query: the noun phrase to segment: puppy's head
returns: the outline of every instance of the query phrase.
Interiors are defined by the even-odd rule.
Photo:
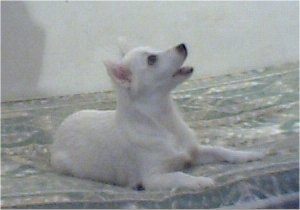
[[[126,89],[133,96],[142,95],[147,96],[160,93],[165,94],[169,93],[174,88],[181,83],[191,75],[193,71],[193,67],[182,66],[188,54],[185,44],[181,44],[164,51],[157,51],[147,47],[142,47],[136,48],[130,51],[119,61],[105,61],[104,63],[111,78],[117,89]]]

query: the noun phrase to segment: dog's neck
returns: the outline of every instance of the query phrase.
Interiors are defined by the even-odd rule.
[[[137,98],[132,99],[127,95],[123,93],[117,93],[117,108],[116,112],[119,123],[134,123],[137,125],[145,124],[150,129],[160,129],[167,130],[172,133],[178,135],[185,135],[186,131],[188,127],[183,120],[175,104],[172,99],[170,94],[160,94],[160,93],[146,97],[144,96]]]
[[[129,115],[133,115],[132,114],[136,115],[139,114],[144,116],[142,117],[149,117],[155,119],[157,119],[163,115],[166,117],[171,114],[175,111],[175,106],[170,94],[163,94],[159,93],[146,96],[145,95],[138,97],[140,96],[131,96],[127,93],[117,91],[117,113],[122,115],[123,114],[128,115],[124,116],[125,118]]]

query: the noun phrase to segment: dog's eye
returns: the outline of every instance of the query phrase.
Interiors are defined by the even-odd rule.
[[[157,56],[155,55],[150,55],[149,57],[148,55],[147,62],[148,60],[148,65],[154,65],[155,64],[157,60]]]

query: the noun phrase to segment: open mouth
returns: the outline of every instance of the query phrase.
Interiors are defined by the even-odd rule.
[[[185,76],[191,74],[193,71],[193,67],[185,66],[186,67],[182,67],[176,71],[173,75],[173,77],[180,76]]]

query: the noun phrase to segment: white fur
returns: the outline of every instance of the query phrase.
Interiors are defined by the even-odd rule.
[[[184,44],[164,51],[156,51],[147,47],[136,48],[130,51],[119,61],[106,61],[105,65],[115,87],[117,95],[117,111],[106,111],[86,110],[78,112],[68,117],[61,125],[57,131],[51,150],[51,163],[57,171],[79,177],[91,179],[118,185],[134,187],[139,184],[148,189],[167,189],[177,187],[185,187],[194,189],[211,186],[215,183],[211,178],[192,176],[179,171],[186,166],[224,161],[235,163],[250,161],[262,158],[262,154],[254,152],[247,152],[235,151],[219,147],[202,146],[198,144],[195,134],[185,123],[170,96],[170,91],[190,76],[192,72],[192,67],[181,67],[187,56]],[[157,60],[149,64],[148,60],[150,55],[157,55]]]

